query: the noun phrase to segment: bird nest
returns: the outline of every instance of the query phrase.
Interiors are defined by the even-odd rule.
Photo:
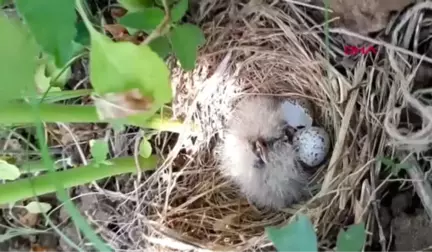
[[[354,189],[361,183],[360,179],[371,166],[369,154],[374,147],[357,131],[365,129],[368,109],[358,109],[358,99],[362,99],[354,89],[357,84],[347,79],[330,66],[329,76],[325,74],[328,66],[324,56],[322,39],[317,32],[308,31],[306,21],[300,17],[305,14],[304,9],[284,3],[275,6],[262,4],[254,5],[253,1],[245,5],[228,1],[214,1],[205,7],[203,1],[200,7],[207,12],[196,18],[206,33],[207,43],[201,50],[195,72],[184,72],[179,68],[174,68],[174,74],[176,97],[174,105],[175,114],[187,122],[198,124],[201,134],[184,133],[163,167],[146,182],[158,190],[151,199],[153,207],[149,208],[147,217],[152,231],[148,237],[151,243],[175,249],[198,248],[213,250],[240,250],[272,248],[264,233],[265,226],[283,224],[294,214],[300,212],[306,213],[320,228],[322,236],[333,230],[335,223],[342,224],[353,220],[345,220],[347,216],[361,218],[353,215],[353,202],[358,206],[362,204],[354,200]],[[306,98],[313,102],[315,110],[315,121],[326,128],[333,142],[334,148],[327,163],[322,166],[314,179],[324,187],[317,196],[307,202],[302,202],[282,211],[260,211],[250,204],[232,183],[220,174],[218,159],[213,149],[219,131],[224,125],[222,117],[229,114],[236,100],[250,94],[273,95],[289,97],[298,96]],[[171,166],[181,157],[185,162],[180,168]],[[379,135],[381,131],[377,130],[371,134]],[[213,17],[207,21],[206,16]]]
[[[103,234],[118,249],[127,241],[129,251],[145,248],[155,250],[182,250],[197,249],[225,251],[265,250],[273,247],[264,232],[267,226],[285,224],[295,213],[303,213],[309,216],[316,228],[321,248],[328,249],[334,246],[337,232],[346,225],[363,221],[369,230],[376,228],[371,203],[377,186],[372,178],[376,166],[375,157],[383,156],[385,143],[387,139],[382,122],[389,113],[400,96],[397,82],[389,76],[391,67],[387,61],[378,66],[367,64],[364,58],[360,58],[350,68],[334,67],[328,59],[337,57],[331,52],[326,52],[321,28],[309,16],[309,8],[286,1],[267,4],[258,1],[234,1],[216,0],[198,2],[192,18],[205,32],[207,43],[200,49],[196,70],[184,73],[178,65],[173,65],[173,81],[175,88],[174,114],[189,124],[196,124],[199,131],[186,131],[180,134],[175,145],[164,158],[161,167],[140,185],[136,185],[125,201],[115,210],[120,228],[113,234]],[[327,130],[332,141],[332,150],[326,163],[319,168],[313,180],[321,187],[315,196],[281,211],[264,211],[257,209],[244,198],[234,184],[221,175],[214,149],[218,131],[223,127],[223,116],[229,113],[238,98],[250,94],[287,96],[300,96],[308,99],[314,104],[315,120]]]

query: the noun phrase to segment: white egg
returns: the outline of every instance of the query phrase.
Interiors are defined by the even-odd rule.
[[[326,158],[330,148],[330,141],[328,133],[322,128],[313,126],[313,127],[302,129],[297,131],[294,136],[293,141],[293,146],[297,153],[299,159],[305,164],[310,167],[314,167],[322,164],[325,159]]]
[[[286,122],[291,126],[295,128],[302,127],[308,128],[312,126],[313,122],[313,111],[311,103],[307,100],[303,98],[287,98],[282,104],[282,109]]]

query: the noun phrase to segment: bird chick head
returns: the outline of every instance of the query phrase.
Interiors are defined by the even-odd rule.
[[[261,168],[272,162],[271,157],[273,152],[277,152],[282,149],[291,148],[291,142],[295,129],[289,126],[284,119],[284,115],[281,108],[282,100],[272,97],[264,97],[254,96],[256,97],[246,98],[239,103],[231,117],[228,124],[228,132],[226,141],[233,141],[233,147],[246,151],[245,155],[250,155],[254,162],[253,166],[257,168]]]
[[[304,193],[304,187],[307,177],[297,161],[295,151],[292,145],[292,138],[294,130],[285,122],[280,99],[269,97],[253,97],[242,100],[238,105],[229,119],[227,132],[224,137],[222,146],[219,150],[221,159],[221,168],[224,173],[238,183],[244,193],[262,205],[281,207],[301,198]]]

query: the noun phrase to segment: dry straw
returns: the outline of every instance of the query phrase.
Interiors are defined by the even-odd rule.
[[[394,71],[389,61],[385,59],[368,64],[364,58],[355,59],[353,67],[348,69],[330,65],[325,57],[325,46],[322,41],[322,24],[315,23],[308,15],[311,10],[321,11],[293,1],[274,1],[268,4],[258,1],[251,1],[201,0],[197,5],[193,19],[204,29],[207,42],[200,52],[197,69],[191,73],[185,73],[175,66],[173,72],[175,87],[174,113],[189,123],[199,124],[202,130],[201,134],[187,131],[180,135],[176,145],[165,155],[167,149],[159,151],[164,159],[162,166],[143,183],[131,179],[126,183],[123,178],[117,178],[117,185],[122,193],[105,195],[108,199],[117,201],[115,208],[109,213],[119,226],[114,231],[101,228],[103,237],[117,248],[129,251],[166,251],[194,249],[228,251],[271,249],[271,244],[264,234],[264,226],[283,224],[295,213],[302,212],[310,216],[316,227],[320,240],[320,248],[327,249],[333,247],[337,233],[342,226],[364,221],[369,231],[380,233],[380,241],[384,246],[386,242],[379,225],[375,221],[378,216],[376,194],[383,185],[376,179],[381,167],[375,158],[386,155],[388,139],[384,126],[395,136],[391,126],[398,123],[392,120],[394,106],[406,97],[406,92],[399,92],[403,84],[394,77]],[[322,167],[315,178],[322,188],[314,198],[281,212],[261,212],[251,206],[230,182],[221,176],[217,168],[218,162],[213,150],[215,139],[211,137],[223,124],[223,118],[237,98],[252,93],[264,95],[303,96],[314,102],[317,116],[315,120],[327,129],[333,141],[333,149],[327,164]],[[339,57],[333,50],[330,56]],[[385,50],[385,45],[380,47],[379,51]],[[396,43],[388,50],[394,50]]]
[[[196,152],[191,154],[191,161],[179,170],[174,170],[168,163],[165,169],[160,171],[148,182],[158,186],[158,199],[151,199],[158,207],[151,208],[148,216],[154,237],[168,237],[194,247],[215,250],[240,250],[272,248],[263,232],[265,226],[282,224],[298,211],[302,211],[310,215],[326,235],[338,221],[334,222],[336,217],[352,212],[349,202],[352,198],[353,189],[371,165],[368,154],[370,146],[364,138],[361,142],[353,141],[358,135],[365,116],[360,116],[358,110],[359,91],[354,88],[362,83],[366,70],[364,63],[360,63],[352,80],[347,80],[330,66],[330,79],[324,74],[327,69],[322,43],[317,30],[309,30],[306,24],[305,13],[303,9],[291,3],[281,3],[269,5],[252,1],[245,5],[226,1],[217,1],[208,15],[212,18],[198,17],[208,40],[200,55],[198,69],[193,73],[180,73],[176,78],[176,113],[184,116],[186,121],[190,120],[201,125],[205,135],[196,144]],[[335,147],[329,163],[329,168],[324,167],[317,180],[323,181],[325,188],[317,199],[305,202],[283,212],[260,212],[248,203],[231,183],[220,175],[217,168],[218,163],[207,137],[213,135],[222,125],[220,117],[229,113],[230,104],[243,95],[250,94],[289,96],[302,96],[312,100],[318,113],[315,119],[327,129],[335,141]],[[159,246],[171,246],[166,241]],[[166,177],[165,182],[161,183],[161,177]]]

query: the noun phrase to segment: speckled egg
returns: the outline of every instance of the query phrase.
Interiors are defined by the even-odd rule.
[[[287,123],[291,126],[295,128],[303,128],[303,127],[307,128],[312,126],[313,122],[313,110],[312,105],[307,99],[301,98],[286,98],[282,104],[282,110],[285,119]]]
[[[329,151],[330,145],[330,141],[328,133],[322,128],[313,126],[313,127],[302,129],[297,131],[294,136],[293,141],[293,146],[297,153],[299,159],[305,164],[310,167],[315,167],[321,164],[325,159]]]

